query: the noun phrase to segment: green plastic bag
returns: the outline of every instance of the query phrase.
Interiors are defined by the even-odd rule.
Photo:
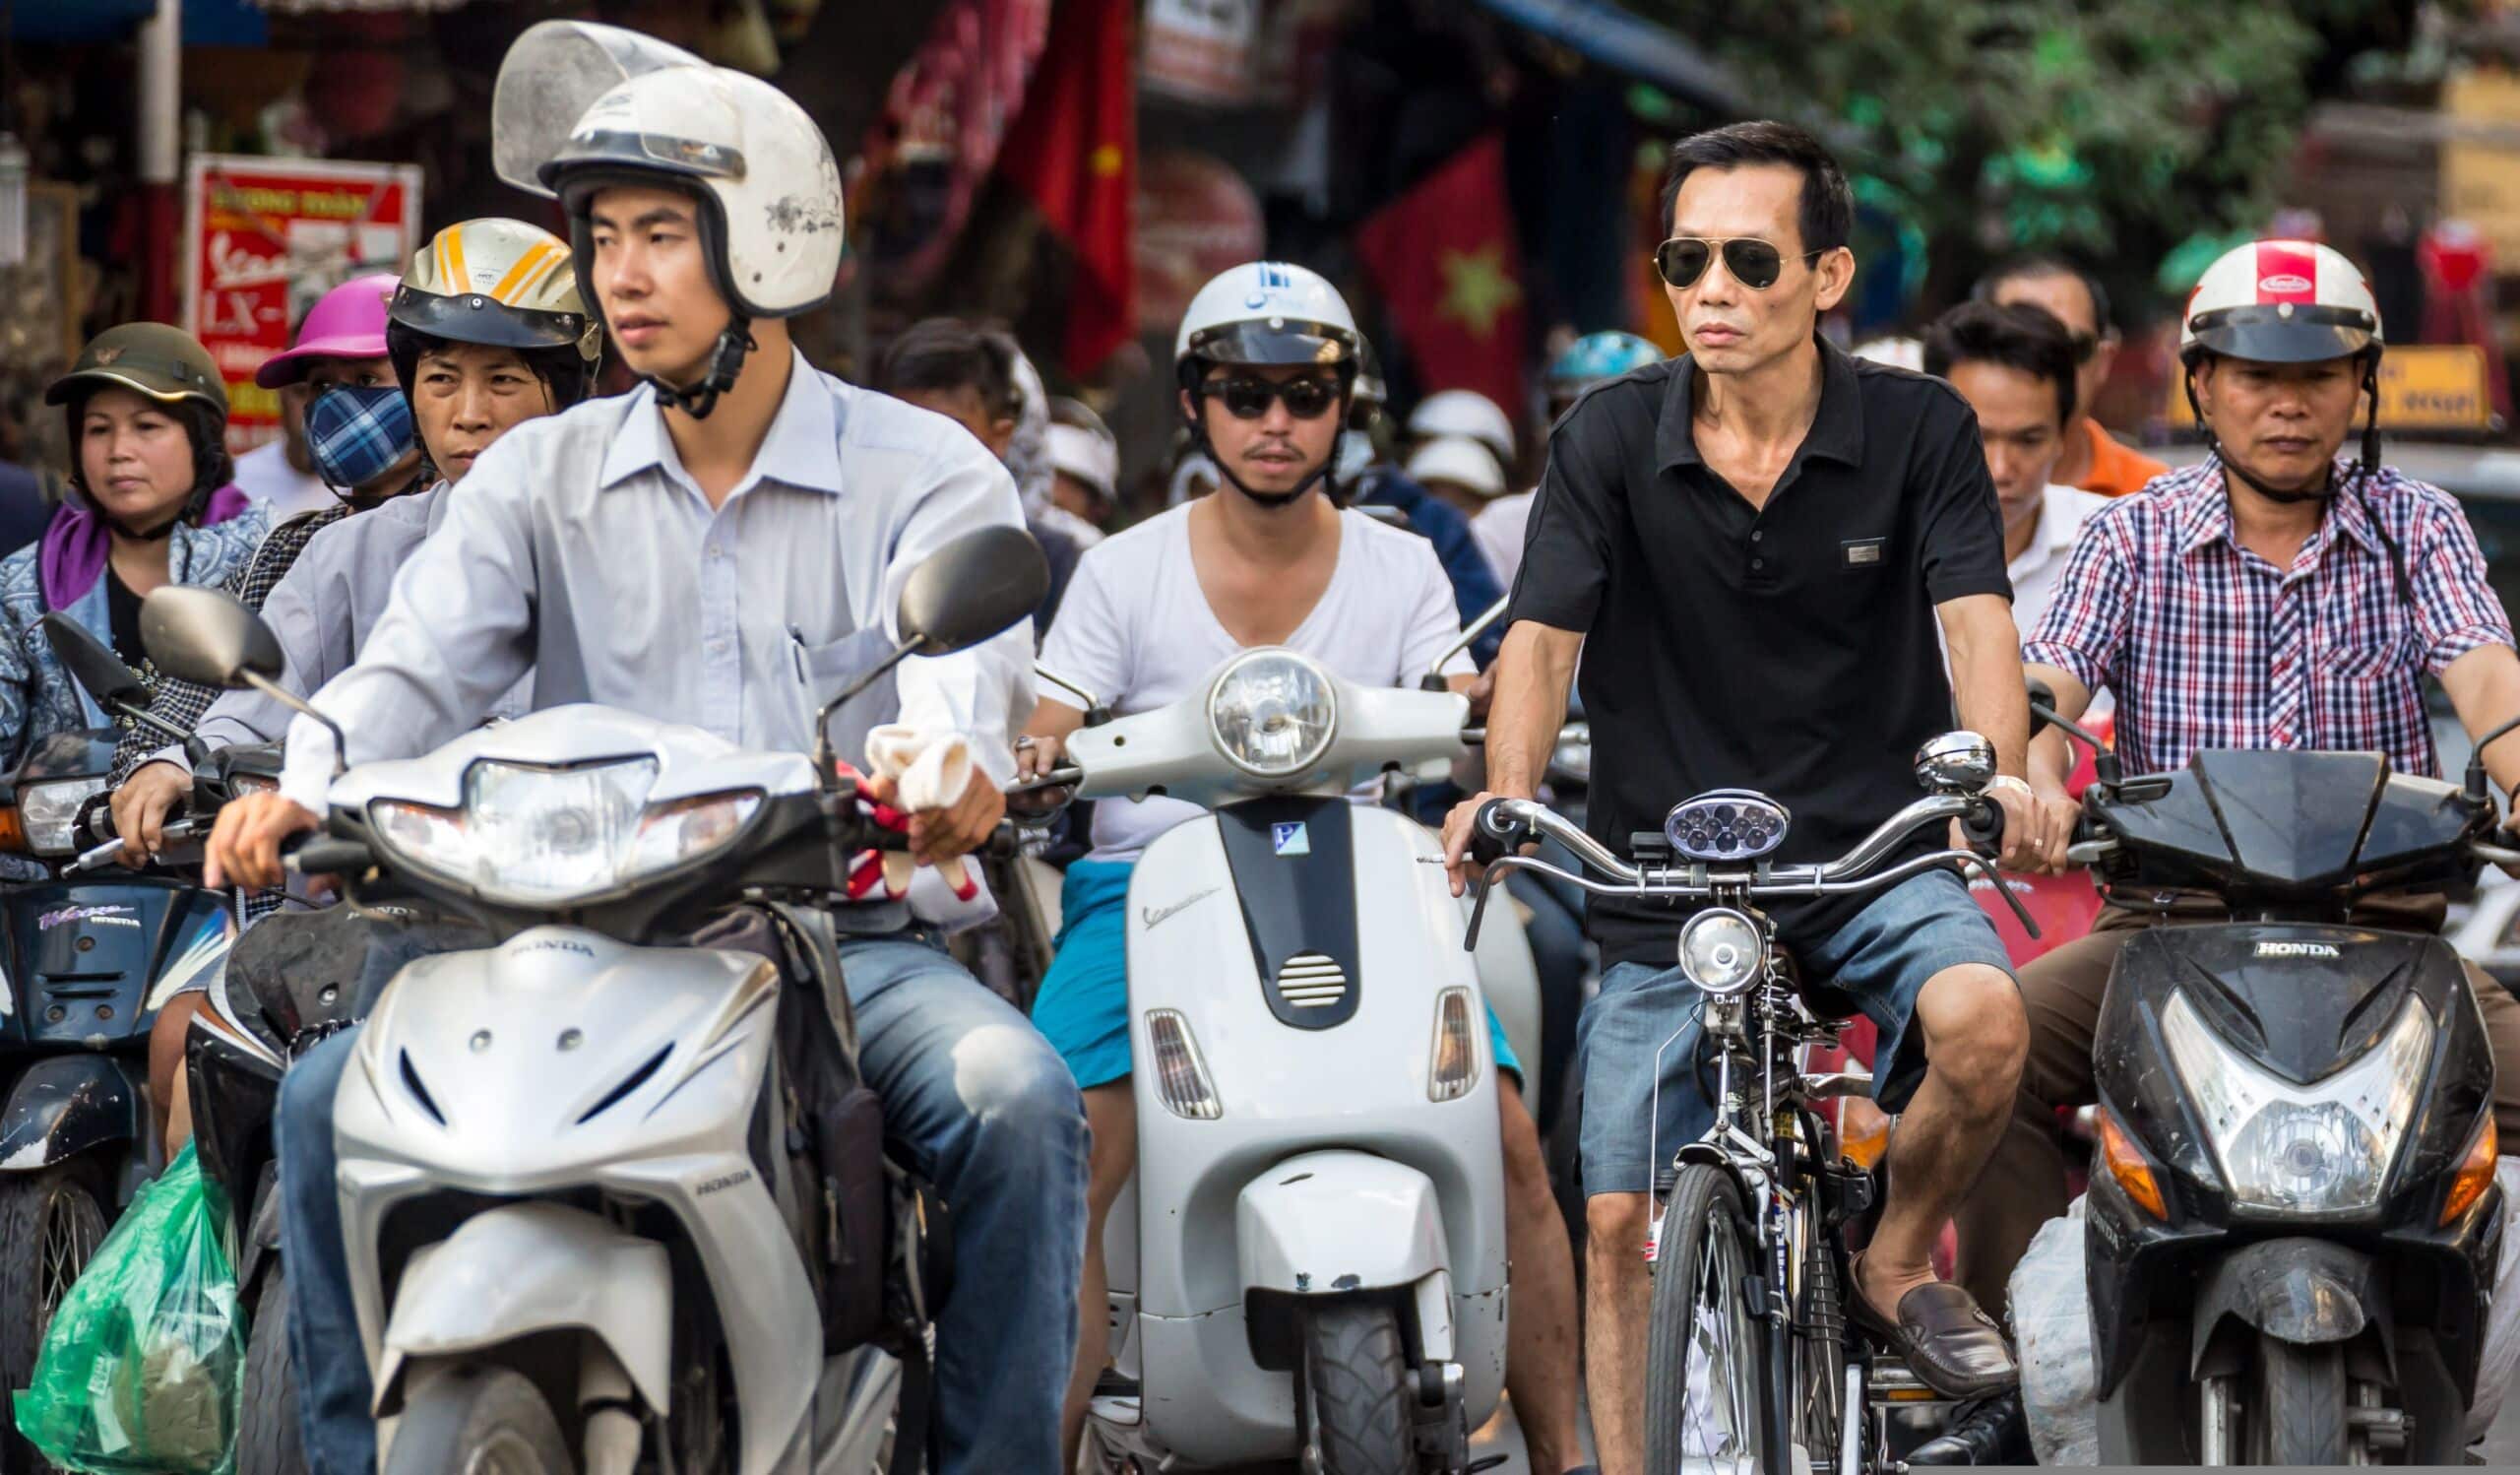
[[[161,1175],[142,1190],[60,1304],[46,1331],[30,1389],[15,1394],[15,1415],[20,1433],[58,1468],[100,1475],[227,1475],[232,1470],[234,1438],[240,1411],[246,1337],[221,1189],[202,1176],[189,1143]]]

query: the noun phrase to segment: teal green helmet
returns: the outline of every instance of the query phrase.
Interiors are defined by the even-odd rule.
[[[1664,357],[1655,344],[1637,335],[1619,331],[1603,331],[1580,338],[1549,365],[1544,376],[1545,390],[1552,400],[1569,400],[1595,383],[1614,378]]]

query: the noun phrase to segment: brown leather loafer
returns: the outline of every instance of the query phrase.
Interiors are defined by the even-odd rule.
[[[2018,1385],[2018,1365],[1999,1325],[1982,1310],[1969,1293],[1955,1284],[1937,1281],[1918,1286],[1900,1299],[1896,1326],[1883,1318],[1858,1287],[1848,1299],[1851,1319],[1861,1329],[1897,1352],[1922,1380],[1945,1397],[1966,1400]]]

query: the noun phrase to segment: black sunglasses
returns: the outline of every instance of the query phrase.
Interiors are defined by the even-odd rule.
[[[1305,420],[1316,419],[1336,406],[1341,394],[1338,385],[1315,377],[1301,377],[1279,383],[1254,377],[1205,381],[1198,387],[1202,397],[1222,400],[1229,413],[1239,419],[1256,420],[1266,416],[1273,402],[1283,402],[1292,417]]]
[[[1755,238],[1719,239],[1678,237],[1662,242],[1655,254],[1655,263],[1664,281],[1676,289],[1686,289],[1697,284],[1720,248],[1728,272],[1745,288],[1761,291],[1775,285],[1782,273],[1784,256],[1774,244]],[[1824,252],[1816,250],[1800,253],[1799,260],[1812,260]]]

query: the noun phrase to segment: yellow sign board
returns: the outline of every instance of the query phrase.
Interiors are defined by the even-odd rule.
[[[2390,346],[2380,362],[2378,422],[2384,430],[2402,432],[2476,433],[2493,429],[2492,406],[2486,378],[2488,363],[2484,349],[2463,345]],[[2193,428],[2194,421],[2181,377],[2173,378],[2166,415],[2173,428]]]

